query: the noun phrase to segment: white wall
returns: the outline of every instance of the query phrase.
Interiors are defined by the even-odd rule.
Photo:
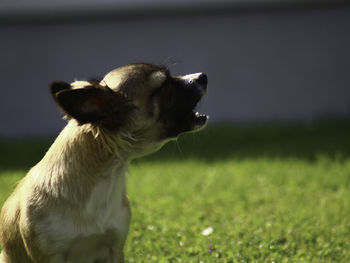
[[[153,17],[112,19],[90,22],[53,22],[45,24],[0,24],[0,73],[1,77],[0,116],[0,136],[20,136],[54,134],[65,124],[60,120],[58,111],[51,98],[48,89],[49,83],[54,80],[71,81],[76,78],[80,79],[103,75],[115,67],[133,62],[143,61],[171,65],[172,72],[179,74],[202,71],[209,75],[209,93],[201,108],[211,116],[211,122],[230,121],[254,121],[287,120],[293,119],[306,120],[330,114],[350,114],[350,33],[350,8],[335,8],[331,9],[314,9],[272,12],[255,12],[229,13],[220,15]]]

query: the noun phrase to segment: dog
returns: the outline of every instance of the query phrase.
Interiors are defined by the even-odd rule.
[[[195,112],[195,107],[207,91],[207,77],[203,72],[181,76],[172,76],[167,68],[145,63],[135,63],[115,69],[107,74],[102,80],[76,81],[72,83],[58,82],[51,83],[51,95],[68,120],[67,125],[58,136],[42,160],[29,171],[3,206],[0,217],[0,243],[2,247],[0,263],[59,263],[63,262],[106,263],[124,263],[123,249],[127,236],[131,214],[126,191],[125,175],[130,160],[158,150],[166,143],[184,132],[197,131],[205,126],[209,117]]]

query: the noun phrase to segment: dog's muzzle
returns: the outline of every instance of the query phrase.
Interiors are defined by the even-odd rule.
[[[199,90],[200,94],[201,97],[205,95],[207,92],[207,86],[208,80],[206,74],[202,73],[193,73],[195,74],[190,74],[183,76],[182,77],[183,81],[190,86],[194,86]]]
[[[207,115],[198,113],[199,112],[194,111],[194,109],[197,104],[207,92],[207,88],[208,80],[206,74],[202,73],[196,73],[192,74],[189,74],[181,77],[182,80],[186,86],[194,92],[193,94],[194,106],[190,115],[191,129],[192,130],[197,130],[205,126],[206,125],[209,118]]]

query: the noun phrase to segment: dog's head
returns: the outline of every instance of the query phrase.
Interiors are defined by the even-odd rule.
[[[118,68],[110,72],[100,81],[78,81],[71,84],[63,82],[53,82],[50,88],[55,100],[68,117],[76,119],[81,124],[89,123],[106,129],[113,132],[123,131],[140,140],[157,143],[176,137],[183,132],[194,131],[204,127],[207,122],[208,117],[195,112],[195,107],[207,90],[207,78],[205,74],[198,73],[181,76],[172,76],[167,68],[143,63],[137,63]]]

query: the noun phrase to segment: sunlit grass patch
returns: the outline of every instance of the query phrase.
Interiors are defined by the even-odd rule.
[[[25,174],[27,172],[23,171],[0,171],[0,203],[2,207],[2,205],[8,197],[9,195],[15,188],[18,183]]]
[[[168,162],[157,164],[158,170],[152,164],[133,166],[129,179],[129,189],[134,215],[127,247],[130,262],[169,262],[173,261],[194,262],[266,262],[344,262],[349,259],[350,223],[350,205],[348,201],[350,197],[350,160],[339,162],[332,162],[321,158],[313,162],[289,159],[285,160],[274,160],[263,158],[258,160],[230,161],[210,163],[188,160],[180,163]],[[206,236],[201,233],[210,226],[213,232]]]

